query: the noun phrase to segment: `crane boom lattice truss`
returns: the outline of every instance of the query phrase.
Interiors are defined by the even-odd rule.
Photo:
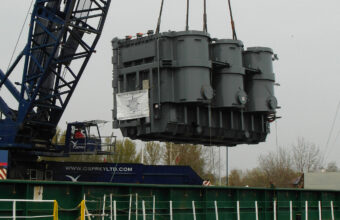
[[[32,13],[27,43],[24,49],[6,73],[0,72],[0,87],[4,84],[19,104],[17,109],[11,109],[0,96],[0,110],[5,117],[0,122],[0,148],[29,148],[42,147],[49,148],[51,140],[55,132],[56,127],[79,81],[100,37],[111,0],[36,0]],[[24,66],[20,92],[8,78],[22,58],[24,61]]]

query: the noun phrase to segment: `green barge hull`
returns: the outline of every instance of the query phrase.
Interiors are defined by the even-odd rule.
[[[31,216],[38,216],[42,219],[108,219],[122,220],[126,219],[149,220],[185,220],[189,219],[198,220],[217,220],[221,219],[240,220],[320,220],[333,220],[340,219],[340,191],[309,190],[299,189],[283,189],[245,188],[232,187],[164,185],[118,184],[103,183],[28,181],[5,180],[0,182],[0,218],[6,216],[10,219],[14,219],[13,215],[27,219]],[[44,201],[54,201],[50,203]]]

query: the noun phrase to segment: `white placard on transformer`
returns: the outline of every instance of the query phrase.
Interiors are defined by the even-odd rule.
[[[128,120],[147,117],[150,117],[149,102],[149,91],[147,90],[137,90],[139,91],[134,91],[116,94],[117,110],[117,119],[120,120]]]

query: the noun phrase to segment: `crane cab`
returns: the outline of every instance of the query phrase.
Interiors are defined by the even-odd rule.
[[[105,124],[107,121],[93,120],[92,121],[78,122],[67,123],[67,128],[65,142],[65,146],[67,150],[68,150],[70,154],[106,154],[112,150],[111,147],[113,146],[112,141],[112,137],[107,137],[101,136],[99,126]]]

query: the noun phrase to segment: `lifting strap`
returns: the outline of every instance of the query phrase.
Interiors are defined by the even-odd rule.
[[[160,31],[160,27],[162,14],[164,2],[164,0],[162,0],[161,4],[160,11],[159,15],[158,20],[156,31],[156,33],[157,35]]]
[[[208,32],[207,25],[207,13],[206,0],[204,0],[204,7],[203,22],[203,30],[204,32]]]
[[[191,1],[187,0],[187,4],[186,19],[186,31],[190,30],[189,29],[189,14],[190,2]]]
[[[237,40],[237,37],[235,25],[233,17],[231,4],[231,0],[228,0],[229,9],[231,21],[231,23],[233,38],[235,40]]]

